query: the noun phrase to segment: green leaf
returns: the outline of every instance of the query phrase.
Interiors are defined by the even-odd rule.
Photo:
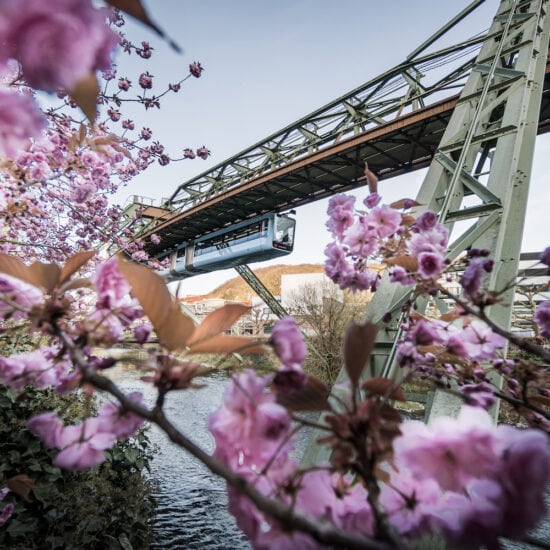
[[[133,547],[127,537],[126,534],[122,533],[123,534],[119,535],[118,540],[123,550],[133,550]]]

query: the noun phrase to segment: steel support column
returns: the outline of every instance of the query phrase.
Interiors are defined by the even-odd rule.
[[[453,234],[450,256],[454,259],[469,247],[490,249],[495,262],[495,270],[486,278],[489,289],[502,289],[515,279],[517,273],[544,76],[550,30],[550,18],[546,14],[547,0],[503,0],[445,132],[417,198],[422,205],[415,214],[427,209],[439,211],[440,219]],[[389,375],[395,372],[393,352],[398,330],[401,307],[409,295],[407,289],[384,285],[375,296],[367,312],[368,319],[383,324],[372,365],[374,372]],[[430,417],[456,412],[461,403],[442,392],[437,392],[431,408]],[[489,316],[503,327],[510,327],[511,308],[497,305],[490,308]],[[514,291],[512,287],[502,296],[507,303],[512,303]],[[393,320],[385,324],[380,320],[390,311]]]
[[[273,296],[269,290],[247,265],[234,266],[237,272],[262,299],[275,315],[281,318],[289,315],[278,300]]]

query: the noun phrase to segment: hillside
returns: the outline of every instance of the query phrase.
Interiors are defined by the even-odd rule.
[[[281,276],[288,274],[317,273],[322,272],[324,268],[323,264],[301,264],[297,265],[278,265],[255,269],[254,273],[269,290],[275,296],[280,294],[281,288]],[[237,276],[222,284],[204,297],[209,298],[222,298],[228,300],[238,300],[249,301],[255,294],[246,282],[238,276]]]

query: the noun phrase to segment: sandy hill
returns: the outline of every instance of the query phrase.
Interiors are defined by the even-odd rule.
[[[254,273],[269,290],[275,296],[280,294],[281,288],[281,276],[288,274],[317,273],[322,272],[324,268],[323,264],[301,264],[297,265],[278,265],[255,269]],[[255,294],[246,282],[238,276],[222,284],[204,297],[210,298],[222,298],[228,300],[238,300],[249,301]]]

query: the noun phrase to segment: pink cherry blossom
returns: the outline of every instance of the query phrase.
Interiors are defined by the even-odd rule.
[[[496,401],[496,398],[494,394],[493,388],[488,382],[482,382],[475,384],[466,384],[458,388],[463,397],[467,405],[476,406],[480,407],[486,410],[490,408]]]
[[[45,389],[52,386],[58,391],[62,392],[69,381],[73,379],[76,373],[72,373],[72,366],[67,360],[57,358],[57,352],[54,348],[42,347],[40,349],[6,357],[0,357],[0,381],[11,388],[22,388],[29,383],[38,389]]]
[[[550,301],[546,301],[539,304],[536,309],[535,314],[535,321],[539,326],[541,335],[546,338],[550,340]]]
[[[201,65],[200,62],[194,62],[189,65],[189,71],[191,75],[197,78],[199,78],[201,75],[204,69]]]
[[[476,297],[479,292],[484,272],[483,267],[483,261],[479,258],[473,258],[469,263],[461,278],[461,284],[464,290],[466,296],[472,299]]]
[[[119,404],[111,403],[106,403],[99,409],[97,417],[101,431],[112,433],[119,439],[125,439],[135,434],[139,428],[143,425],[143,419],[134,413],[124,410]],[[133,392],[127,396],[136,404],[142,404],[142,394],[138,392]]]
[[[502,492],[498,483],[488,479],[474,479],[467,484],[462,493],[452,492],[444,493],[439,501],[431,507],[428,512],[432,530],[441,533],[444,539],[454,547],[467,549],[484,547],[491,548],[498,548],[497,539],[502,532],[502,513],[499,503]]]
[[[404,286],[407,286],[412,284],[416,281],[412,274],[408,273],[403,267],[399,266],[395,266],[389,274],[390,281],[394,283],[398,283]]]
[[[373,225],[368,222],[367,218],[363,217],[357,220],[348,230],[344,239],[343,242],[348,248],[350,255],[362,258],[367,258],[373,254],[377,249],[377,239],[378,235]]]
[[[394,448],[397,463],[404,466],[417,479],[435,479],[443,489],[460,492],[463,486],[471,479],[493,475],[498,469],[495,450],[497,441],[489,415],[481,408],[463,407],[457,420],[444,417],[435,420],[431,427],[419,422],[408,422],[402,431],[403,435],[395,439]]]
[[[89,418],[80,424],[72,426],[66,426],[62,431],[59,437],[59,441],[57,446],[61,448],[60,453],[54,458],[54,464],[59,467],[70,470],[82,470],[101,463],[105,460],[105,450],[111,448],[114,444],[116,440],[115,434],[107,432],[101,431],[101,423],[95,418]]]
[[[495,359],[498,357],[497,352],[504,347],[506,343],[506,339],[502,336],[493,332],[486,324],[479,320],[475,320],[464,328],[461,334],[462,342],[470,358],[476,361],[481,361],[489,359]]]
[[[0,87],[0,156],[14,157],[20,151],[26,147],[29,143],[30,138],[37,138],[46,125],[46,120],[30,97]]]
[[[374,232],[378,237],[382,238],[389,237],[397,231],[401,223],[401,214],[396,210],[387,205],[383,205],[375,208],[366,216],[366,223]]]
[[[273,456],[277,450],[281,461],[286,460],[286,452],[291,445],[291,441],[283,444],[290,427],[290,421],[286,409],[275,403],[274,395],[265,391],[270,378],[257,376],[253,371],[247,370],[237,376],[225,394],[223,404],[209,419],[209,428],[216,441],[216,455],[234,468],[242,469],[243,473],[260,470]]]
[[[96,271],[92,277],[92,281],[96,288],[98,295],[98,307],[108,309],[117,307],[127,298],[130,291],[130,286],[118,268],[118,261],[116,257],[112,257],[106,262],[101,264],[97,267]]]
[[[378,205],[381,200],[381,196],[377,193],[371,193],[371,194],[367,196],[363,202],[367,208],[373,208]]]
[[[326,224],[328,229],[338,240],[342,240],[347,229],[353,225],[354,217],[354,211],[355,197],[339,194],[330,198],[327,213],[329,215],[329,219]]]
[[[52,448],[56,448],[60,447],[60,437],[62,432],[65,427],[60,418],[54,412],[48,412],[32,417],[27,424],[30,430],[41,439],[46,446]]]
[[[437,279],[441,274],[445,266],[445,259],[441,254],[433,252],[421,252],[418,256],[418,272],[423,279]]]
[[[438,221],[437,214],[432,211],[426,211],[419,216],[416,221],[416,226],[419,230],[423,232],[428,231],[436,227]]]
[[[90,0],[53,0],[46,3],[41,0],[3,0],[0,15],[3,32],[0,42],[0,60],[15,58],[20,62],[26,80],[31,86],[53,92],[58,88],[72,89],[76,83],[91,72],[97,70],[104,70],[110,67],[110,53],[118,41],[117,35],[107,26],[106,19],[111,11],[104,9],[96,9]]]
[[[6,504],[5,504],[0,513],[0,527],[4,525],[10,518],[13,512],[15,507],[14,503],[8,503]]]
[[[209,149],[207,147],[203,146],[196,149],[196,155],[200,158],[204,160],[205,160],[209,157],[211,153]]]
[[[272,328],[271,341],[275,352],[280,360],[285,366],[300,365],[304,362],[306,355],[307,349],[303,335],[301,331],[296,324],[293,318],[287,317],[277,321]]]
[[[441,224],[436,224],[433,228],[412,235],[408,244],[409,253],[417,258],[421,253],[426,252],[437,253],[443,255],[445,252],[448,240],[448,232]]]
[[[547,507],[545,502],[544,493],[550,482],[550,446],[548,435],[539,430],[530,429],[526,430],[517,429],[510,426],[502,425],[497,428],[497,452],[500,458],[499,465],[498,479],[503,489],[503,497],[499,503],[504,514],[502,526],[502,535],[514,538],[519,538],[528,530],[535,526],[545,515]]]
[[[10,518],[12,514],[15,507],[14,503],[6,503],[0,512],[0,527],[2,527]],[[4,500],[4,499],[10,491],[9,487],[4,487],[0,489],[0,501]]]
[[[429,514],[432,506],[437,505],[442,493],[440,487],[435,480],[431,479],[418,480],[405,470],[392,474],[390,483],[383,485],[381,489],[380,501],[391,523],[401,536],[418,537],[430,531]]]
[[[333,242],[328,244],[324,251],[327,258],[325,262],[325,274],[334,282],[340,285],[344,279],[344,275],[349,271],[354,271],[348,264],[346,258],[346,254],[343,248],[338,244]]]
[[[18,319],[25,318],[32,308],[42,303],[43,297],[43,292],[36,287],[25,282],[19,279],[3,273],[0,273],[0,317],[7,318]]]

